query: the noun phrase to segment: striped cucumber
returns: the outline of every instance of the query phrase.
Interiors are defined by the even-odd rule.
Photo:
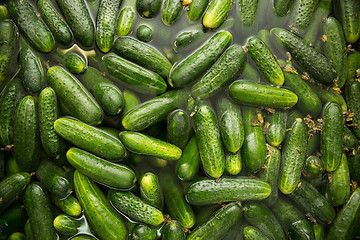
[[[267,129],[265,133],[267,143],[271,145],[276,147],[280,145],[283,141],[285,137],[286,129],[286,125],[288,113],[284,110],[279,109],[274,112],[275,113],[270,113],[266,116],[265,121],[269,124]]]
[[[191,180],[195,177],[199,170],[200,166],[200,157],[197,143],[196,138],[196,136],[193,136],[183,151],[182,155],[177,164],[176,169],[176,173],[179,179],[183,181],[187,181]]]
[[[192,0],[192,1],[188,6],[189,9],[187,14],[188,18],[190,21],[194,22],[200,19],[203,14],[208,6],[209,2],[209,0]]]
[[[146,172],[141,178],[139,182],[140,192],[141,197],[144,202],[159,209],[163,209],[163,195],[158,177],[153,173],[151,172]]]
[[[246,226],[243,231],[243,239],[246,240],[268,240],[271,238],[269,238],[257,228],[252,226]]]
[[[177,109],[172,112],[168,115],[167,122],[167,138],[169,142],[177,146],[182,149],[184,149],[188,142],[189,134],[190,136],[191,126],[190,117],[185,111],[181,109]]]
[[[183,9],[183,5],[181,1],[175,0],[165,0],[162,6],[161,15],[162,20],[165,25],[169,26],[175,23],[179,18],[181,14]]]
[[[4,86],[5,85],[10,73],[10,67],[16,54],[16,47],[18,40],[18,33],[16,29],[16,27],[13,21],[11,20],[3,20],[5,21],[0,21],[0,42],[3,42],[0,46],[1,61],[0,62],[0,89],[2,90]]]
[[[147,18],[151,18],[155,17],[160,10],[162,3],[162,1],[160,0],[136,0],[136,8],[140,16]]]
[[[55,206],[56,206],[64,212],[70,216],[75,217],[79,217],[82,212],[82,208],[79,202],[74,196],[70,195],[63,199],[62,199],[52,196],[51,195],[51,199]]]
[[[317,5],[318,0],[296,0],[293,7],[291,17],[289,23],[289,24],[294,26],[295,27],[300,29],[304,29],[307,28],[311,21],[312,17]]]
[[[73,74],[78,74],[82,73],[87,70],[87,65],[86,61],[83,56],[79,53],[75,51],[70,51],[65,54],[65,67]]]
[[[181,240],[185,240],[186,238],[185,234],[180,223],[178,221],[174,220],[172,221],[171,221],[166,224],[162,233],[162,240],[174,240],[172,239]]]
[[[340,22],[344,31],[345,38],[348,43],[354,43],[359,39],[360,35],[360,20],[359,16],[360,12],[360,2],[355,0],[334,0],[333,2],[335,15]]]
[[[136,35],[139,40],[145,42],[150,42],[153,38],[153,29],[149,26],[145,24],[139,25],[136,31]]]
[[[121,10],[116,27],[116,32],[118,36],[125,36],[129,35],[132,31],[133,24],[135,17],[135,12],[133,8],[131,7],[126,7]]]
[[[65,214],[59,214],[53,221],[53,225],[55,229],[59,234],[67,236],[71,236],[76,235],[79,231],[78,229],[80,228],[81,222],[68,216]]]
[[[202,20],[202,24],[207,28],[217,28],[224,22],[228,15],[231,9],[233,4],[231,0],[213,0],[210,4],[209,8],[206,10]]]

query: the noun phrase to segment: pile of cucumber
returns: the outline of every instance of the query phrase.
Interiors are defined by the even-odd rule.
[[[360,88],[360,0],[62,0],[9,0],[1,3],[0,10],[0,240],[100,239],[105,240],[172,240],[307,239],[348,240],[360,238]]]

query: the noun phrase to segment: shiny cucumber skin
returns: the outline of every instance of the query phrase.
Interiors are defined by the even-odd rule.
[[[55,130],[54,125],[55,120],[59,118],[59,110],[57,97],[55,92],[52,88],[48,87],[42,90],[39,95],[38,100],[39,120],[39,124],[40,134],[42,145],[45,151],[50,155],[59,158],[61,154],[65,152],[66,144],[64,140],[58,135]]]
[[[0,143],[5,146],[13,144],[13,135],[14,121],[14,117],[16,110],[17,105],[26,93],[24,88],[20,79],[16,78],[8,82],[2,92],[0,99]]]
[[[139,14],[143,17],[148,18],[152,18],[156,16],[160,10],[162,3],[162,1],[160,0],[136,0],[136,8]]]
[[[158,177],[157,176],[157,175],[152,172],[146,172],[141,178],[139,181],[140,193],[141,198],[144,202],[161,210],[163,207],[163,195]]]
[[[96,42],[98,47],[101,51],[105,53],[111,50],[114,40],[114,33],[116,20],[120,7],[122,0],[102,0],[100,4],[99,9],[97,14],[96,35]]]
[[[136,64],[114,54],[108,54],[104,56],[103,55],[102,60],[106,68],[110,75],[114,77],[116,81],[118,81],[124,84],[131,89],[138,92],[146,94],[161,94],[165,92],[167,87],[166,83],[163,78],[159,75]]]
[[[345,90],[346,102],[348,105],[349,110],[354,114],[352,121],[352,129],[355,134],[359,139],[360,137],[360,101],[358,97],[360,93],[360,83],[356,81],[352,81],[347,85],[345,86]]]
[[[191,180],[195,177],[198,172],[200,168],[200,157],[197,143],[196,138],[196,136],[193,136],[183,151],[182,155],[178,162],[176,166],[176,173],[178,177],[181,181],[187,181]]]
[[[80,74],[87,70],[87,65],[84,57],[76,51],[70,51],[65,54],[65,66],[67,70],[69,70],[70,73],[75,74]]]
[[[63,138],[68,141],[77,146],[93,153],[98,156],[106,159],[112,161],[119,161],[123,159],[126,155],[126,150],[121,142],[116,138],[95,127],[89,125],[77,120],[69,118],[60,118],[55,121],[54,126],[56,132]]]
[[[90,16],[89,12],[87,8],[84,0],[55,0],[60,9],[65,19],[72,31],[76,40],[84,47],[90,47],[94,44],[95,38],[95,29],[94,24]]]
[[[24,226],[27,220],[27,216],[26,211],[24,206],[19,204],[14,204],[14,205],[8,208],[5,212],[1,214],[0,219],[0,238],[3,239],[13,239],[9,237],[13,232],[20,231]]]
[[[9,3],[8,8],[12,18],[15,22],[19,28],[22,34],[36,50],[46,53],[50,52],[54,47],[55,41],[53,36],[47,27],[42,21],[36,14],[34,10],[29,1],[17,0],[10,0]]]
[[[314,12],[316,8],[318,0],[296,0],[294,4],[294,8],[292,10],[291,18],[289,24],[291,24],[297,28],[302,29],[306,29],[310,23]]]
[[[23,191],[30,182],[31,178],[30,174],[26,172],[19,172],[7,177],[0,182],[0,197],[2,200],[0,203],[0,213],[4,211],[10,204],[16,200],[16,198],[20,196]]]
[[[141,224],[136,224],[136,226],[132,229],[131,238],[131,239],[136,240],[154,240],[159,239],[158,233],[159,227],[152,227],[148,225],[143,224],[139,223]]]
[[[0,65],[0,90],[2,90],[9,76],[11,63],[16,54],[15,49],[16,51],[16,47],[18,40],[18,33],[15,24],[12,20],[5,20],[0,22],[0,41],[3,42],[0,46],[0,54],[1,58]]]
[[[198,82],[194,84],[191,90],[193,98],[199,98],[203,99],[208,98],[214,95],[220,91],[225,87],[235,80],[239,75],[243,69],[245,63],[247,59],[246,53],[242,47],[238,45],[233,45],[226,50],[220,57],[214,65]]]
[[[322,181],[322,176],[325,170],[323,160],[314,155],[310,155],[310,156],[306,158],[302,175],[303,175],[303,179],[305,180],[316,188],[317,188],[321,185]]]
[[[344,123],[344,118],[340,106],[336,103],[329,103],[324,106],[322,116],[323,121],[323,125],[321,133],[321,156],[325,164],[325,169],[330,172],[336,170],[340,164],[343,150]]]
[[[243,214],[242,210],[238,202],[230,203],[224,206],[217,211],[204,223],[193,230],[190,234],[187,239],[190,240],[212,240],[219,239],[227,233],[231,228],[234,225],[239,221]]]
[[[212,66],[221,55],[230,45],[232,41],[232,36],[230,32],[226,31],[222,31],[215,34],[198,49],[178,64],[173,67],[170,73],[168,81],[171,86],[177,88],[181,88],[189,84],[194,81],[204,73],[211,66]]]
[[[107,186],[118,189],[128,189],[132,187],[136,181],[136,177],[133,170],[123,165],[113,163],[105,160],[83,150],[76,148],[71,148],[66,152],[66,157],[68,161],[76,170],[94,180]]]
[[[225,159],[226,161],[225,166],[225,172],[231,175],[237,175],[241,172],[242,168],[242,165],[241,152],[239,151],[235,153],[227,152],[225,152]]]
[[[181,240],[186,240],[186,238],[185,234],[181,225],[178,221],[174,220],[172,221],[171,221],[166,224],[162,233],[162,240],[174,240],[172,239]]]
[[[280,145],[283,141],[285,137],[286,131],[286,126],[287,118],[288,114],[286,110],[277,109],[274,113],[268,113],[268,114],[265,119],[266,123],[270,124],[269,125],[265,133],[266,141],[271,145],[276,147]]]
[[[221,177],[225,169],[225,156],[221,141],[220,130],[218,126],[218,122],[215,111],[209,104],[204,102],[200,102],[197,106],[197,110],[193,117],[193,123],[202,165],[206,174],[214,178],[218,178]]]
[[[299,64],[306,72],[316,80],[326,85],[331,85],[337,76],[336,71],[334,67],[324,55],[311,46],[307,44],[304,40],[292,33],[284,29],[278,28],[273,28],[270,32],[270,38],[280,42],[286,49],[291,55],[295,62]]]
[[[54,227],[53,226],[53,219],[50,200],[47,192],[43,186],[38,182],[32,182],[26,189],[24,195],[24,203],[29,219],[32,234],[34,239],[39,239],[54,240],[58,239],[58,235],[57,235]]]
[[[141,102],[139,98],[136,94],[131,91],[127,90],[124,90],[123,93],[125,104],[124,108],[122,112],[123,117],[126,114],[133,108],[140,104]]]
[[[239,6],[239,12],[241,20],[243,25],[251,27],[249,26],[252,26],[254,24],[258,7],[258,0],[240,0],[239,2],[238,0]]]
[[[17,163],[22,170],[27,171],[31,171],[35,170],[39,162],[40,143],[38,114],[37,105],[33,97],[27,96],[22,99],[18,105],[17,110],[15,117],[14,128],[14,150]]]
[[[135,12],[133,8],[131,7],[126,7],[121,10],[118,20],[116,28],[116,32],[118,36],[126,36],[130,34],[132,30],[133,24],[135,17]]]
[[[77,220],[70,217],[65,214],[60,214],[54,219],[53,224],[54,227],[59,234],[67,236],[72,236],[77,234],[79,230],[81,223]]]
[[[168,115],[167,122],[167,138],[169,142],[179,147],[179,148],[184,149],[187,144],[191,129],[191,122],[190,117],[185,111],[181,109],[177,109],[172,112]]]
[[[219,182],[213,179],[207,179],[199,180],[191,184],[185,192],[186,198],[188,202],[194,205],[205,205],[226,202],[236,201],[257,200],[261,200],[266,198],[270,195],[271,191],[270,185],[262,180],[258,179],[251,179],[246,177],[242,177],[232,178],[225,177],[221,178]]]
[[[273,4],[274,10],[277,16],[283,17],[283,16],[287,15],[292,6],[294,2],[294,0],[274,0]]]
[[[181,149],[174,145],[169,143],[142,133],[136,132],[126,131],[122,131],[124,132],[120,132],[119,137],[121,141],[129,151],[140,154],[157,157],[166,160],[177,160],[181,157],[182,153]]]
[[[344,140],[343,144],[345,149],[345,151],[351,151],[355,149],[359,142],[358,138],[355,135],[348,127],[345,127],[344,130]]]
[[[252,226],[246,226],[243,231],[243,239],[246,240],[269,240],[270,238],[268,237],[257,228]]]
[[[59,99],[69,110],[74,116],[85,123],[92,125],[100,124],[103,118],[103,111],[92,95],[89,92],[81,83],[81,82],[63,68],[59,66],[54,66],[49,68],[47,72],[47,80],[49,84],[53,89],[56,93]]]
[[[51,0],[38,0],[37,3],[37,8],[39,12],[41,17],[49,29],[52,33],[56,41],[60,43],[65,46],[69,46],[73,41],[73,34],[68,25],[60,14],[56,9]]]
[[[318,85],[307,82],[309,85],[316,93],[320,99],[323,105],[323,106],[330,102],[334,102],[338,103],[341,108],[343,112],[346,112],[348,110],[347,103],[342,95],[336,92],[334,89],[325,87],[322,85]]]
[[[188,6],[189,9],[187,15],[188,19],[193,22],[199,20],[205,11],[208,6],[209,2],[209,0],[193,0]]]
[[[296,118],[291,127],[291,130],[287,132],[282,148],[282,156],[280,173],[278,186],[281,192],[285,194],[289,194],[293,192],[296,188],[300,180],[301,174],[305,160],[305,156],[306,152],[308,135],[307,131],[307,127],[303,120],[299,118]]]
[[[165,0],[162,6],[161,15],[162,20],[165,25],[170,26],[176,22],[179,18],[181,14],[183,9],[183,5],[182,2],[175,0]]]
[[[162,120],[166,119],[169,113],[178,108],[183,107],[186,103],[191,94],[186,90],[173,90],[165,93],[159,96],[137,105],[132,108],[126,113],[122,120],[123,127],[127,130],[135,131],[139,131],[143,130],[152,125]]]
[[[87,177],[76,170],[74,174],[74,179],[75,191],[78,199],[80,203],[84,210],[84,213],[93,230],[94,230],[101,239],[108,240],[127,239],[127,230],[123,222],[121,217],[117,211],[112,207],[105,196],[97,185]]]
[[[233,100],[237,103],[257,107],[283,108],[294,106],[298,102],[298,98],[296,94],[291,91],[284,88],[279,88],[267,85],[260,84],[244,80],[239,80],[232,83],[229,88],[229,94],[232,100]]]
[[[145,42],[150,42],[153,38],[153,28],[145,24],[141,24],[143,25],[138,26],[136,32],[136,36],[138,39],[139,40]]]
[[[344,31],[345,38],[348,43],[354,43],[359,39],[360,35],[360,20],[359,16],[360,10],[360,4],[358,1],[354,0],[334,0],[333,3],[334,3],[334,7],[335,15],[340,22]]]
[[[142,222],[147,224],[156,226],[162,224],[164,217],[160,210],[146,203],[134,194],[130,192],[119,191],[110,189],[107,196],[113,206],[119,211],[130,217],[133,220]]]
[[[352,52],[348,54],[347,61],[347,83],[349,83],[356,78],[357,78],[357,70],[360,69],[360,52],[359,52],[355,51],[357,52]]]
[[[58,197],[51,196],[51,199],[55,206],[56,206],[63,211],[63,212],[72,217],[78,217],[80,216],[82,212],[82,208],[79,202],[76,197],[70,195],[64,199],[56,198]]]
[[[231,0],[213,0],[210,4],[203,17],[202,22],[205,28],[217,28],[224,22],[228,15],[231,9],[233,4]]]
[[[114,46],[114,50],[119,56],[129,60],[160,75],[164,79],[168,77],[172,66],[168,59],[161,53],[156,49],[149,45],[143,42],[137,40],[131,37],[120,37],[115,40]]]

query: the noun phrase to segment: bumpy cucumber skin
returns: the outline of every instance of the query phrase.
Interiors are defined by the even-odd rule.
[[[185,234],[180,223],[178,221],[174,220],[170,222],[169,222],[166,224],[162,233],[162,239],[165,240],[174,240],[172,239],[181,240],[185,240],[186,238]]]
[[[232,175],[236,175],[240,173],[242,169],[242,165],[241,152],[239,151],[235,153],[226,152],[225,155],[226,162],[225,165],[225,170],[228,174]]]
[[[80,222],[70,217],[65,214],[60,214],[54,219],[53,224],[54,227],[58,233],[67,236],[72,236],[77,234],[78,233],[78,229],[80,226]]]
[[[257,9],[258,9],[258,0],[241,0],[237,2],[239,3],[239,11],[242,23],[246,26],[250,26],[249,27],[253,25],[255,21]]]
[[[146,172],[142,177],[139,182],[140,188],[140,194],[143,201],[150,205],[155,207],[159,209],[163,209],[163,194],[161,190],[160,183],[158,178],[154,173],[150,172]]]
[[[218,28],[224,21],[227,17],[231,9],[233,4],[231,0],[213,0],[210,4],[209,8],[206,11],[202,20],[203,25],[207,28]]]
[[[200,157],[197,143],[196,138],[196,136],[193,136],[183,151],[182,155],[177,164],[176,169],[176,173],[179,179],[183,181],[187,181],[191,180],[195,177],[199,170],[200,166]]]
[[[303,171],[303,177],[305,180],[316,188],[317,188],[321,185],[322,181],[322,175],[325,169],[323,160],[313,155],[310,155],[310,156],[306,158]]]
[[[70,51],[65,54],[65,65],[68,70],[72,73],[75,74],[79,74],[84,72],[87,68],[85,60],[80,54],[74,51]]]
[[[165,0],[162,6],[161,15],[162,20],[164,24],[169,26],[173,24],[177,21],[181,14],[183,9],[183,5],[182,2],[175,0]]]
[[[167,139],[172,143],[182,149],[184,149],[188,142],[189,135],[191,130],[191,124],[189,115],[183,110],[179,109],[175,110],[168,115],[167,124]]]
[[[354,43],[359,39],[360,35],[360,20],[359,16],[360,10],[360,5],[359,1],[355,0],[335,0],[333,1],[334,5],[334,8],[335,14],[339,20],[342,26],[346,40],[349,43]]]
[[[70,195],[64,199],[57,198],[53,196],[51,196],[51,199],[53,203],[65,213],[73,217],[79,217],[82,212],[82,208],[79,202],[74,196]]]
[[[280,145],[283,141],[285,137],[286,132],[286,128],[287,116],[288,115],[287,111],[279,109],[274,112],[276,113],[269,113],[265,119],[268,124],[269,122],[269,126],[265,134],[267,142],[271,145],[276,147]]]
[[[75,117],[84,122],[91,125],[95,125],[100,124],[103,118],[103,112],[101,108],[96,101],[80,82],[80,81],[73,76],[60,66],[55,66],[48,69],[47,74],[47,80],[49,84],[54,90],[58,97]]]
[[[195,21],[199,20],[203,14],[207,7],[209,3],[209,0],[193,0],[189,5],[188,15],[187,15],[189,20],[194,22]]]
[[[352,121],[352,125],[353,125],[352,129],[355,134],[359,139],[360,137],[360,101],[358,97],[360,93],[360,83],[356,81],[351,81],[345,88],[346,103],[348,104],[348,107],[350,111],[355,114],[354,115]]]
[[[136,35],[139,40],[145,42],[150,42],[152,40],[153,36],[153,29],[147,25],[145,24],[138,26],[137,30],[136,31]]]
[[[0,46],[0,81],[0,89],[2,90],[5,84],[9,74],[10,70],[11,62],[16,53],[15,54],[16,43],[17,45],[18,36],[16,28],[14,22],[11,20],[0,21],[0,40],[2,43]]]
[[[360,52],[359,52],[355,51],[357,52],[352,52],[348,54],[347,61],[347,80],[345,80],[349,83],[357,77],[360,73],[357,73],[357,70],[360,69]]]
[[[126,7],[121,10],[118,20],[116,28],[116,32],[118,36],[126,36],[130,34],[132,30],[134,18],[135,18],[135,12],[132,7]]]
[[[92,228],[98,235],[101,239],[108,240],[127,239],[127,230],[119,214],[110,204],[98,186],[87,177],[79,172],[75,170],[74,177],[74,182],[76,194],[79,201],[84,210],[84,213]]]
[[[158,229],[155,227],[151,227],[147,225],[143,224],[137,224],[132,230],[131,239],[136,240],[154,240],[159,239],[158,232],[157,234]]]
[[[358,138],[355,135],[348,127],[345,127],[344,130],[344,149],[347,151],[351,151],[355,149],[359,142]]]
[[[275,13],[279,16],[282,17],[288,14],[288,13],[291,8],[294,1],[295,0],[274,0],[273,4]]]
[[[149,18],[153,18],[160,10],[162,2],[161,0],[136,0],[136,8],[138,12],[142,17]]]
[[[296,27],[301,29],[305,29],[310,23],[317,4],[317,0],[297,0],[293,9],[292,16],[291,14],[290,24],[291,24]]]

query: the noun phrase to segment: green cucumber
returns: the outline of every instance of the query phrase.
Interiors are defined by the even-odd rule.
[[[196,136],[193,136],[183,151],[181,158],[178,161],[176,168],[176,173],[178,177],[181,181],[187,181],[191,180],[195,177],[199,170],[200,166],[200,157],[197,143],[196,138]]]
[[[55,229],[59,234],[67,236],[71,236],[75,235],[79,232],[78,228],[80,228],[80,224],[81,224],[79,221],[74,219],[70,217],[65,214],[59,214],[53,221],[53,225]]]
[[[270,195],[271,191],[270,185],[262,180],[256,179],[252,179],[247,177],[227,178],[223,177],[218,182],[213,179],[207,179],[199,180],[191,184],[187,189],[185,193],[188,202],[194,205],[204,205],[211,204],[234,201],[259,200],[265,199]]]
[[[226,150],[225,155],[225,159],[226,161],[225,166],[225,170],[228,174],[232,175],[236,175],[240,173],[242,169],[242,165],[241,152],[239,151],[235,153],[227,152]]]
[[[138,96],[134,93],[128,90],[124,90],[123,93],[125,104],[125,105],[123,109],[123,115],[127,114],[130,110],[140,104],[141,102]]]
[[[165,25],[169,26],[175,23],[179,18],[181,14],[183,9],[183,5],[181,1],[175,0],[165,0],[162,6],[161,15],[162,20]]]
[[[84,85],[90,92],[95,98],[106,113],[112,115],[116,115],[120,113],[123,109],[125,104],[123,93],[121,91],[113,82],[106,78],[102,76],[101,72],[96,69],[92,67],[88,67],[86,71],[82,76],[81,81]]]
[[[27,215],[24,206],[17,204],[15,204],[0,215],[0,239],[7,239],[13,232],[20,231],[24,226],[27,220]]]
[[[65,152],[66,144],[64,140],[55,132],[54,125],[55,120],[59,117],[59,113],[58,102],[57,97],[55,92],[52,88],[48,87],[40,92],[38,99],[39,121],[39,126],[42,145],[45,151],[50,155],[59,158],[61,154]]]
[[[158,74],[163,78],[167,78],[170,72],[172,66],[168,59],[156,49],[147,44],[130,37],[120,37],[116,39],[114,45],[114,49],[116,53],[120,56],[154,72]]]
[[[77,120],[69,118],[60,118],[55,121],[54,126],[56,132],[63,138],[77,146],[93,153],[98,156],[106,159],[112,161],[119,161],[123,159],[126,155],[126,151],[122,143],[116,138],[106,133],[95,127],[93,127]]]
[[[275,113],[270,113],[266,116],[265,121],[269,124],[265,134],[267,143],[271,145],[276,147],[280,145],[283,141],[285,137],[286,129],[286,125],[288,113],[284,110],[279,109],[274,112]]]
[[[294,0],[274,0],[273,5],[275,14],[278,16],[283,17],[288,14],[288,13],[292,6],[294,2]]]
[[[292,25],[297,28],[302,29],[303,29],[307,28],[311,21],[312,17],[317,5],[318,0],[296,0],[294,5],[289,23],[291,25]]]
[[[70,239],[75,240],[97,240],[97,238],[93,236],[87,235],[77,235],[74,237]]]
[[[207,28],[217,28],[224,22],[228,15],[231,9],[233,4],[231,0],[213,0],[210,4],[209,8],[206,10],[202,20],[203,25]]]
[[[321,133],[321,150],[322,158],[325,164],[325,169],[330,172],[336,170],[340,164],[343,148],[344,123],[344,120],[340,106],[336,103],[330,103],[325,105],[323,109],[322,117],[323,121],[323,125]]]
[[[53,35],[56,41],[60,43],[65,46],[70,46],[73,41],[73,35],[70,29],[70,28],[65,21],[62,16],[57,10],[53,4],[51,0],[38,0],[37,3],[37,8],[41,17]]]
[[[20,232],[15,232],[9,236],[8,240],[27,240],[27,239],[26,235]]]
[[[126,7],[121,10],[118,20],[116,28],[116,32],[118,36],[126,36],[130,34],[132,30],[133,24],[135,17],[135,12],[132,7]]]
[[[18,35],[15,24],[12,20],[6,20],[0,22],[0,53],[1,57],[0,66],[0,90],[2,90],[8,79],[10,72],[10,67],[12,62],[15,57],[16,52],[16,47],[18,39]]]
[[[24,230],[28,239],[31,240],[35,240],[33,236],[32,230],[31,229],[30,222],[28,219],[25,225],[25,230]]]
[[[84,0],[55,0],[60,9],[65,19],[72,31],[76,40],[84,47],[91,47],[95,40],[95,29],[94,24],[87,8]]]
[[[285,194],[289,194],[293,192],[296,188],[300,180],[301,174],[305,160],[306,149],[308,136],[307,130],[307,126],[301,118],[296,118],[291,127],[291,130],[287,132],[282,149],[282,156],[280,173],[278,186],[281,192]]]
[[[45,239],[54,240],[58,239],[55,229],[52,222],[53,218],[51,210],[51,204],[49,199],[48,194],[42,185],[38,182],[32,182],[26,189],[24,195],[24,203],[27,213],[29,217],[29,222],[31,227],[31,231],[34,239]]]
[[[13,156],[9,158],[6,161],[6,171],[5,169],[6,174],[8,177],[16,173],[22,172],[21,171],[21,170],[16,162],[16,158]]]
[[[19,28],[22,35],[36,50],[47,53],[51,51],[54,47],[55,43],[53,36],[49,30],[46,26],[37,15],[33,7],[29,1],[15,0],[10,0],[9,3],[8,8],[12,18],[15,22]]]
[[[121,217],[117,211],[112,207],[98,186],[87,177],[79,172],[75,170],[74,177],[74,182],[76,194],[79,201],[84,210],[84,213],[93,230],[94,230],[101,239],[107,240],[126,239],[127,237],[127,230],[123,222]]]
[[[244,228],[243,233],[244,236],[243,237],[244,240],[267,240],[271,239],[269,238],[257,228],[252,226],[248,226]]]
[[[359,16],[360,12],[360,4],[358,1],[354,0],[335,0],[333,1],[334,5],[334,9],[335,15],[340,22],[344,31],[345,38],[348,43],[354,43],[359,39],[360,35],[360,20]]]
[[[106,54],[102,59],[108,72],[112,76],[118,81],[126,84],[130,88],[135,91],[146,94],[160,94],[165,92],[167,86],[163,78],[159,75],[136,64],[122,58],[114,54]]]
[[[325,238],[325,229],[324,225],[314,222],[313,224],[312,222],[312,226],[315,236],[315,240],[324,240]]]
[[[56,93],[59,99],[69,110],[73,115],[73,116],[86,123],[91,125],[95,125],[101,123],[103,116],[103,112],[101,108],[96,101],[80,82],[80,81],[73,76],[60,66],[55,66],[48,69],[47,74],[47,80],[49,84],[53,89]]]
[[[6,5],[0,5],[0,21],[2,21],[6,19],[10,19],[10,14],[8,10]]]
[[[350,52],[347,57],[347,80],[345,81],[350,82],[353,80],[359,77],[360,77],[360,52],[354,51],[356,52]]]
[[[87,68],[87,64],[83,56],[81,56],[81,54],[75,51],[70,51],[65,54],[65,66],[69,71],[70,73],[75,74],[79,74],[84,72]]]
[[[355,152],[355,155],[353,154],[347,154],[348,166],[349,166],[350,174],[351,179],[357,182],[357,183],[360,182],[360,162],[360,155],[358,154],[356,154],[358,152]]]
[[[228,48],[232,41],[232,36],[230,32],[222,31],[217,33],[206,42],[198,49],[174,67],[173,67],[168,79],[169,85],[176,88],[180,88],[194,81],[204,73],[209,67],[213,65],[223,52]]]
[[[214,95],[232,82],[238,77],[242,70],[247,59],[246,54],[242,47],[238,45],[233,45],[226,50],[212,68],[192,87],[192,96],[195,98],[200,98],[204,99]]]
[[[38,116],[37,106],[33,97],[27,96],[22,99],[18,105],[17,110],[15,117],[14,128],[14,149],[17,163],[22,170],[27,171],[31,171],[35,170],[39,162],[40,141],[39,137]]]
[[[124,192],[111,189],[108,193],[108,198],[113,206],[119,211],[130,217],[132,219],[151,225],[160,225],[163,221],[163,215],[161,211],[156,208],[152,206],[147,204],[138,197],[130,192]]]
[[[212,107],[208,104],[204,102],[200,102],[197,106],[197,110],[193,117],[194,128],[201,160],[204,171],[210,176],[214,178],[218,178],[221,177],[225,169],[225,156],[221,141],[220,132],[217,119],[216,114]]]
[[[242,24],[249,27],[253,25],[255,21],[258,7],[258,0],[242,0],[238,1],[239,5],[238,9]]]
[[[304,179],[316,188],[317,188],[321,185],[322,181],[322,176],[324,172],[325,169],[323,160],[314,155],[310,155],[310,156],[306,158],[303,171],[303,175]]]
[[[63,199],[62,199],[52,196],[51,197],[52,202],[60,209],[65,213],[73,217],[79,217],[82,212],[82,208],[79,202],[74,196],[70,195]]]
[[[360,82],[355,81],[351,81],[345,88],[346,103],[348,104],[349,111],[353,113],[354,115],[352,118],[352,122],[351,126],[353,131],[358,138],[360,138],[360,102],[358,97],[360,93]]]
[[[158,234],[158,229],[151,227],[147,225],[142,224],[138,224],[132,229],[131,239],[136,240],[154,240],[159,239]]]
[[[155,17],[160,10],[162,3],[162,1],[160,0],[136,0],[136,8],[139,14],[143,17],[147,18],[151,18]]]
[[[187,15],[189,20],[193,22],[199,20],[205,11],[209,4],[209,0],[192,0],[190,4],[188,6],[188,11]]]
[[[178,221],[174,220],[172,221],[171,221],[166,224],[162,233],[162,240],[174,240],[172,239],[181,240],[185,240],[186,238],[185,234],[180,223]]]
[[[126,113],[122,120],[122,125],[126,130],[139,131],[143,130],[148,127],[154,124],[159,122],[167,117],[169,113],[178,108],[180,108],[187,103],[187,99],[191,96],[188,91],[176,90],[172,90],[174,91],[169,91],[159,96],[149,100],[141,104],[134,107]]]
[[[136,31],[136,35],[139,40],[145,42],[150,42],[152,40],[153,36],[153,29],[147,25],[144,24],[139,26],[138,27]]]
[[[206,32],[204,32],[203,27],[198,25],[194,25],[196,26],[190,26],[178,32],[175,38],[174,43],[175,48],[176,46],[176,51],[179,52],[186,50],[191,49],[198,44],[207,37]]]
[[[177,109],[172,112],[168,115],[167,124],[167,139],[172,143],[182,149],[184,149],[188,142],[189,135],[191,130],[190,122],[190,118],[188,114],[183,110],[181,109]]]
[[[239,203],[229,203],[217,211],[204,223],[193,230],[190,234],[187,239],[190,240],[210,240],[221,239],[231,228],[233,226],[241,219],[243,213]]]
[[[141,197],[144,202],[159,209],[163,209],[163,194],[161,190],[159,180],[157,176],[154,173],[150,172],[146,172],[141,178],[139,182],[140,192]]]
[[[345,150],[347,151],[351,151],[355,149],[359,143],[359,141],[353,132],[347,127],[345,127],[344,130],[344,138],[343,142]]]
[[[13,144],[13,136],[14,120],[14,116],[16,112],[16,108],[18,103],[22,99],[26,92],[22,85],[21,79],[15,78],[6,84],[4,89],[1,94],[0,101],[0,143],[5,146]]]

